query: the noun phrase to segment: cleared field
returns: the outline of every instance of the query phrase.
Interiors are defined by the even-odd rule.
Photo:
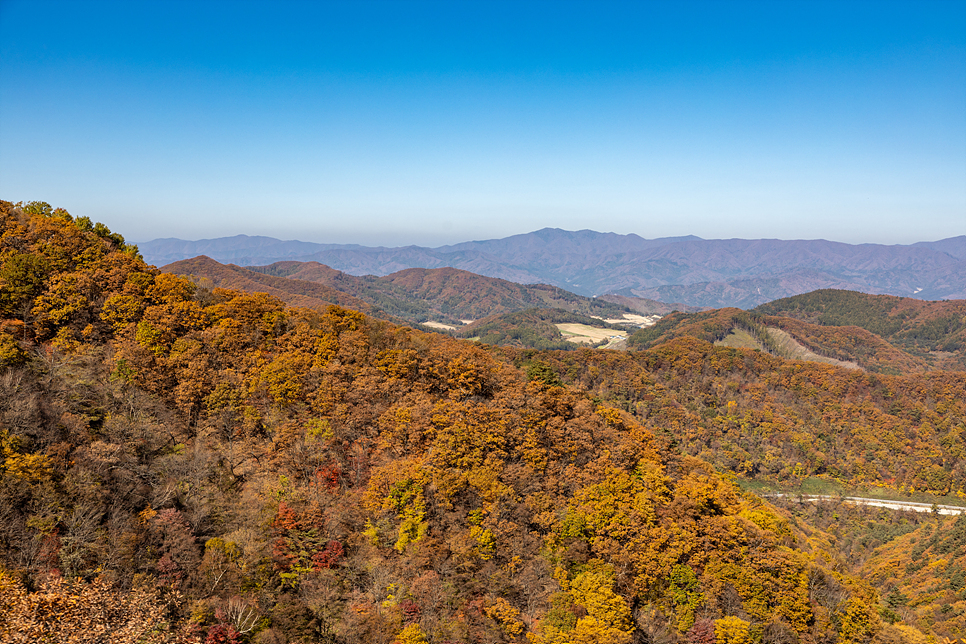
[[[571,342],[591,344],[600,342],[606,340],[621,340],[626,339],[627,333],[619,330],[599,328],[577,323],[562,323],[555,325],[560,331],[566,340]]]
[[[857,363],[849,361],[844,361],[829,357],[822,356],[813,352],[793,338],[786,331],[768,326],[767,331],[778,344],[785,357],[793,359],[805,360],[821,362],[847,368],[861,370],[861,368]]]
[[[813,361],[825,363],[852,369],[862,369],[857,363],[843,361],[819,355],[813,352],[793,338],[783,330],[771,327],[765,329],[778,346],[780,356],[788,359]],[[734,328],[730,334],[723,339],[715,342],[716,345],[737,348],[757,349],[763,351],[768,351],[758,340],[744,329]]]
[[[752,349],[765,350],[761,343],[745,330],[738,328],[734,328],[724,339],[715,342],[716,345],[740,349]]]
[[[423,322],[422,324],[429,327],[434,328],[448,330],[454,330],[458,327],[437,322]]]
[[[627,324],[637,326],[641,328],[654,325],[661,316],[654,315],[652,316],[647,316],[627,313],[621,318],[610,318],[610,319],[593,316],[594,317],[608,323],[615,324]]]

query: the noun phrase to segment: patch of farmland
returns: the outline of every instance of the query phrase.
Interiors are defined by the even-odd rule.
[[[578,323],[561,323],[554,325],[559,329],[565,340],[576,343],[594,344],[604,341],[610,341],[609,344],[615,342],[625,340],[627,336],[627,332],[613,329],[600,328]]]

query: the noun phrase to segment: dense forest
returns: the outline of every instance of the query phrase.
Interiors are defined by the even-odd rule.
[[[813,362],[786,361],[763,352],[745,351],[716,346],[691,337],[681,337],[644,352],[608,352],[583,350],[540,357],[564,381],[596,395],[602,402],[628,412],[656,432],[669,432],[685,451],[742,476],[791,483],[811,475],[825,475],[854,484],[876,482],[903,491],[923,490],[940,495],[963,496],[966,491],[966,399],[966,372],[937,372],[900,376],[877,375]]]
[[[553,352],[491,347],[393,324],[338,305],[298,309],[269,295],[211,287],[146,266],[135,248],[104,226],[41,203],[0,203],[0,514],[0,640],[80,642],[424,643],[465,642],[591,643],[916,642],[962,636],[961,621],[936,619],[904,607],[920,578],[888,586],[880,556],[907,566],[960,552],[959,523],[928,523],[879,543],[888,550],[863,559],[869,578],[839,549],[830,529],[740,490],[731,473],[788,483],[812,474],[946,494],[963,494],[966,373],[886,375],[793,361],[683,336],[632,353],[586,350]],[[964,613],[959,559],[951,559],[940,612]]]

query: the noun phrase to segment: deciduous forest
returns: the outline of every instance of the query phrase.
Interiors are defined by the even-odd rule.
[[[809,477],[962,498],[966,489],[966,373],[933,368],[888,373],[793,360],[760,351],[716,346],[700,333],[640,332],[635,351],[543,351],[486,345],[416,330],[335,304],[293,307],[268,294],[210,287],[149,267],[119,233],[44,203],[0,204],[0,642],[407,643],[459,642],[737,644],[940,642],[966,636],[966,590],[963,584],[966,518],[870,514],[835,506],[770,503],[738,485],[747,479],[791,487]]]

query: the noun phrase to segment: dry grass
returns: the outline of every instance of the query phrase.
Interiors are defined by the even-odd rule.
[[[594,344],[605,340],[626,339],[627,333],[623,331],[599,328],[577,323],[562,323],[556,325],[566,340],[576,343]]]
[[[454,330],[458,327],[437,322],[423,322],[422,325],[433,328],[448,330]]]
[[[767,326],[766,330],[778,346],[780,356],[787,359],[813,361],[854,369],[862,369],[857,363],[844,361],[822,356],[811,351],[783,330]],[[716,345],[734,348],[768,351],[757,339],[744,329],[736,328],[723,339],[715,342]]]

